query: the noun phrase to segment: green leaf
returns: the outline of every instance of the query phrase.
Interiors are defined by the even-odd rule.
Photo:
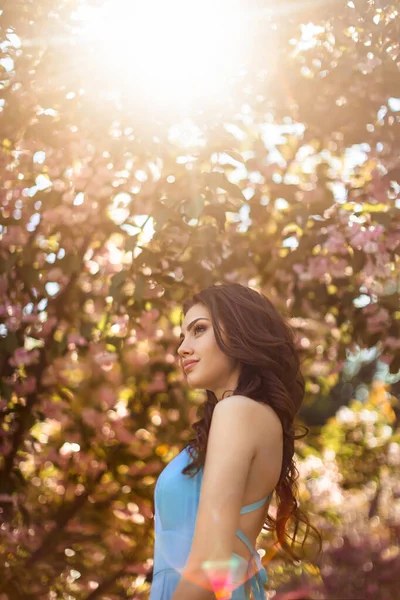
[[[155,209],[154,216],[154,229],[160,231],[164,225],[170,218],[171,214],[170,209],[167,208],[167,207],[160,203],[158,203]]]
[[[186,216],[190,219],[197,219],[202,213],[204,209],[205,199],[203,195],[197,195],[192,198],[183,205],[183,211]]]
[[[114,274],[112,278],[111,277],[110,294],[111,296],[115,296],[120,287],[122,286],[125,281],[127,274],[126,276],[126,271],[122,269],[122,270],[115,274]]]
[[[139,234],[139,232],[135,233],[126,237],[125,247],[126,251],[134,251],[136,248],[138,243],[138,239],[137,238]]]
[[[147,285],[146,284],[146,277],[143,275],[139,273],[136,277],[135,283],[134,298],[135,303],[140,303],[142,300],[144,296],[146,289]]]
[[[227,191],[230,195],[230,199],[235,198],[244,201],[245,199],[241,190],[237,185],[230,182],[226,177],[224,173],[214,172],[210,173],[203,173],[207,185],[215,191],[217,187]],[[242,202],[236,205],[241,207]]]

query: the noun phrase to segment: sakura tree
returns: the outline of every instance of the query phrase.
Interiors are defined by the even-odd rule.
[[[148,591],[153,543],[153,492],[156,476],[190,435],[189,426],[199,399],[184,391],[176,357],[180,304],[188,294],[217,281],[236,281],[260,287],[292,320],[307,381],[307,405],[336,384],[349,353],[373,347],[393,375],[400,370],[399,253],[399,52],[395,3],[336,1],[329,12],[323,3],[286,3],[281,10],[269,2],[250,2],[241,22],[249,25],[251,42],[232,68],[220,94],[198,95],[193,105],[180,95],[175,105],[167,101],[171,86],[143,79],[141,63],[155,46],[157,58],[163,59],[163,45],[154,39],[137,55],[124,46],[129,62],[110,59],[124,25],[109,21],[99,39],[84,34],[83,4],[93,17],[100,3],[79,1],[15,0],[1,8],[1,191],[0,287],[1,441],[0,476],[1,539],[0,593],[6,598],[114,598]],[[198,69],[218,68],[207,54]],[[234,26],[228,10],[224,17],[228,35]]]

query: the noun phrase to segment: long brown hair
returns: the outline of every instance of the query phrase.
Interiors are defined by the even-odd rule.
[[[281,474],[275,489],[277,510],[276,519],[268,515],[263,526],[266,530],[275,530],[280,545],[295,561],[304,558],[306,554],[298,555],[293,548],[297,543],[300,522],[307,526],[303,536],[302,549],[311,529],[318,538],[320,553],[322,544],[321,536],[316,528],[311,525],[305,513],[299,509],[297,481],[299,474],[294,461],[294,441],[306,436],[310,430],[303,425],[304,433],[296,435],[294,421],[303,401],[305,384],[300,369],[300,360],[295,347],[295,336],[285,317],[281,316],[268,298],[262,293],[238,283],[212,284],[183,303],[181,324],[186,313],[194,305],[200,303],[209,309],[217,345],[226,355],[237,360],[242,367],[236,389],[228,391],[246,396],[269,405],[279,417],[283,430],[283,456]],[[188,442],[188,448],[192,461],[182,470],[182,474],[193,476],[204,466],[208,438],[213,412],[218,400],[212,391],[206,390],[208,400],[199,408],[198,417],[204,409],[203,417],[193,424],[196,437]],[[225,329],[227,344],[222,338],[219,320]],[[295,530],[289,535],[289,528]],[[286,539],[291,539],[290,545]]]

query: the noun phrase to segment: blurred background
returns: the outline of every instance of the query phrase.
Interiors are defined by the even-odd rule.
[[[299,421],[311,430],[296,446],[301,505],[324,536],[321,556],[293,564],[281,551],[270,532],[261,532],[258,551],[270,577],[266,587],[269,600],[396,600],[400,565],[400,260],[400,89],[399,4],[383,0],[179,1],[2,0],[0,11],[0,368],[0,600],[148,600],[152,577],[154,536],[154,485],[161,470],[186,444],[206,396],[187,388],[177,360],[180,308],[186,297],[213,283],[235,281],[258,288],[291,317],[307,389]]]

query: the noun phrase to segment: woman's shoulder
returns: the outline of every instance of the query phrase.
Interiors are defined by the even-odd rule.
[[[255,423],[259,423],[264,431],[266,426],[277,433],[278,435],[283,433],[282,425],[279,417],[275,411],[270,405],[267,400],[254,399],[248,396],[240,394],[235,394],[221,400],[217,403],[216,408],[224,403],[226,410],[229,406],[231,411],[235,406],[240,407],[246,407],[246,410],[251,411],[255,418]]]

